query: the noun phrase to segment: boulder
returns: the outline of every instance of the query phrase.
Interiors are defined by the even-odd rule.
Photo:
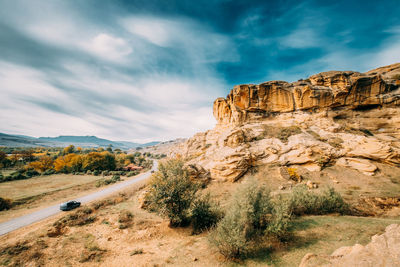
[[[393,224],[386,227],[385,233],[373,236],[370,243],[365,246],[358,244],[348,247],[342,247],[333,252],[330,256],[326,255],[317,255],[309,253],[304,256],[299,266],[300,267],[323,266],[327,267],[330,266],[334,267],[345,266],[356,266],[363,267],[380,266],[391,267],[400,266],[400,225],[396,224]],[[324,261],[324,265],[320,263]]]
[[[369,160],[365,159],[355,158],[346,158],[344,157],[337,160],[336,165],[344,167],[349,167],[357,170],[365,174],[370,176],[374,175],[375,171],[378,169],[376,165],[372,164]]]

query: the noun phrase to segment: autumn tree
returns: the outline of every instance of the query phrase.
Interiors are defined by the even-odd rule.
[[[67,147],[65,147],[62,154],[65,155],[70,154],[75,152],[75,147],[74,145],[70,145]]]
[[[54,162],[52,158],[46,155],[39,157],[39,160],[32,162],[27,165],[28,168],[31,168],[39,172],[43,172],[49,169],[52,169],[54,164]]]
[[[58,172],[77,172],[82,170],[83,159],[81,155],[73,154],[75,153],[71,153],[64,156],[61,156],[56,159],[54,163],[54,169]]]
[[[106,152],[91,152],[84,157],[83,162],[83,169],[86,170],[92,170],[90,171],[99,170],[115,170],[116,166],[115,158],[114,155],[110,154],[111,153],[104,151]]]

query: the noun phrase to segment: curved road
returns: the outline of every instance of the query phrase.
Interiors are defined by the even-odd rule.
[[[27,215],[22,216],[0,224],[0,236],[20,228],[42,220],[53,215],[57,214],[61,212],[59,208],[61,203],[56,205],[45,208]],[[150,177],[151,171],[142,174],[135,178],[125,181],[116,184],[99,191],[90,194],[76,199],[74,200],[81,202],[82,204],[87,203],[96,199],[101,198],[121,190],[128,186],[144,180]],[[152,172],[156,170],[158,165],[157,161],[153,161],[154,163],[152,168]]]

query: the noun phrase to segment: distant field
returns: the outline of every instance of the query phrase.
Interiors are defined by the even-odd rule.
[[[9,198],[13,200],[18,200],[33,197],[38,195],[47,194],[56,191],[62,190],[76,186],[92,182],[98,180],[104,177],[99,176],[85,175],[60,174],[45,176],[40,176],[24,180],[12,181],[8,182],[0,183],[0,197],[4,197]]]
[[[40,176],[24,180],[20,180],[0,183],[0,197],[12,199],[13,203],[19,203],[9,210],[0,211],[0,223],[16,217],[21,216],[39,209],[69,200],[74,199],[100,189],[96,187],[96,182],[104,177],[100,176],[63,174],[55,174],[57,175],[44,176]]]

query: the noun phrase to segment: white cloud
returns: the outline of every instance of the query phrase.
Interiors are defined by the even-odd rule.
[[[124,57],[132,53],[132,49],[129,45],[124,39],[111,36],[105,33],[101,33],[92,39],[90,43],[83,45],[86,49],[86,50],[106,59],[119,61],[124,59]]]
[[[130,18],[121,20],[121,24],[130,32],[143,38],[149,42],[159,46],[168,46],[174,38],[179,31],[180,25],[172,21],[164,19],[159,19],[143,17],[132,17]]]
[[[313,29],[309,28],[306,28],[302,27],[304,28],[299,28],[295,30],[286,36],[279,38],[278,42],[279,42],[280,45],[291,48],[307,48],[318,47],[323,46],[322,40],[320,39]]]

